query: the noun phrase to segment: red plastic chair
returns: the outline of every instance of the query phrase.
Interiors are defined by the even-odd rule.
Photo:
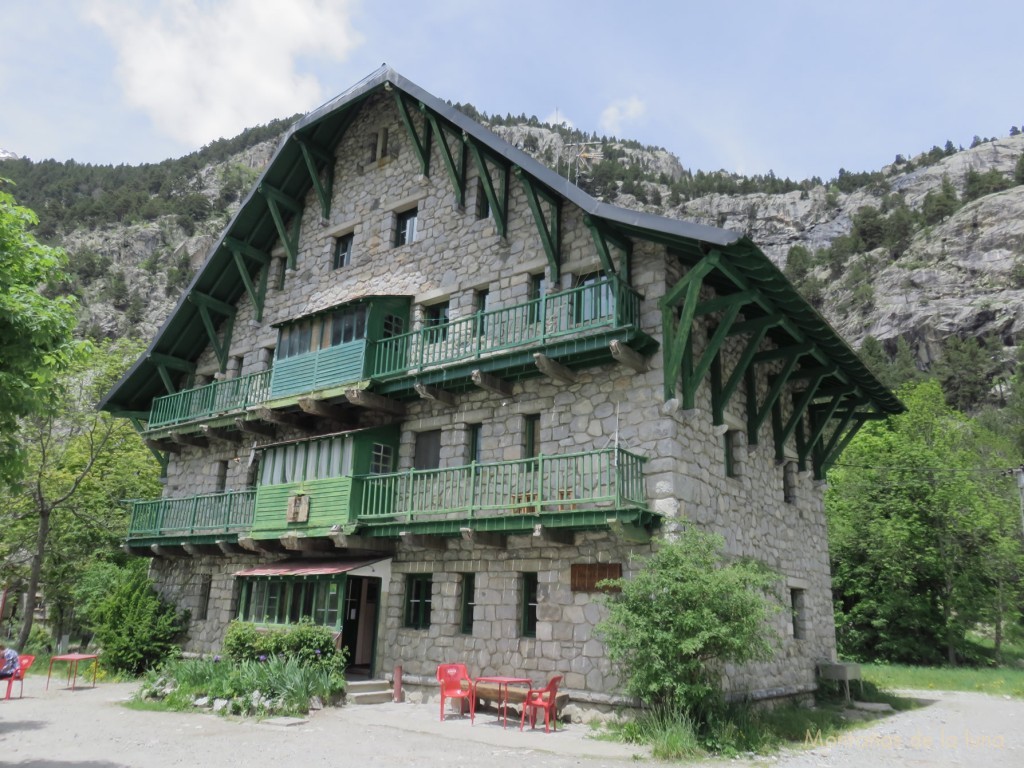
[[[472,724],[475,718],[475,694],[473,682],[464,664],[442,664],[437,667],[437,678],[440,683],[441,696],[440,711],[440,719],[443,723],[445,716],[445,699],[455,699],[468,700]],[[463,682],[468,683],[468,687],[463,688]]]
[[[19,658],[19,669],[15,671],[13,676],[7,679],[8,684],[5,699],[10,700],[14,681],[20,681],[19,699],[23,696],[23,686],[25,674],[35,661],[35,656],[31,655],[21,655]]]
[[[538,709],[544,709],[545,725],[545,733],[549,732],[549,724],[554,723],[557,731],[557,690],[563,676],[554,676],[543,689],[530,689],[523,703],[521,722],[521,732],[523,729],[528,709],[530,714],[531,729],[534,728]]]

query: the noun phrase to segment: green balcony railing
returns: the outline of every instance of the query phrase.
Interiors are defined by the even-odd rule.
[[[501,515],[529,515],[602,509],[646,508],[642,466],[646,459],[621,448],[610,447],[602,450],[486,464],[475,464],[435,470],[411,470],[391,474],[363,476],[358,521],[369,524],[384,520],[419,522],[455,517],[468,519]]]
[[[617,278],[610,277],[569,290],[544,295],[526,303],[488,311],[468,317],[380,340],[375,343],[372,377],[382,379],[406,375],[409,371],[461,361],[523,346],[531,346],[574,336],[583,336],[597,330],[639,326],[640,297],[634,290]]]
[[[269,396],[271,370],[260,372],[223,380],[154,399],[148,423],[148,429],[164,427],[242,410],[250,406],[265,402]]]
[[[256,494],[255,489],[214,494],[133,502],[128,539],[161,536],[175,537],[224,533],[237,533],[250,530],[253,523]]]

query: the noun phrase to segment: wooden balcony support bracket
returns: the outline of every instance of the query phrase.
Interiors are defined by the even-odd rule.
[[[249,550],[247,550],[239,546],[237,543],[223,540],[218,540],[216,544],[222,554],[229,556],[248,554],[254,554]]]
[[[557,382],[568,385],[576,382],[577,378],[575,373],[567,367],[544,354],[539,352],[532,355],[536,366],[542,373]]]
[[[664,355],[664,400],[668,401],[675,398],[677,383],[683,378],[683,410],[689,410],[694,407],[693,388],[687,384],[691,376],[685,359],[691,356],[687,351],[692,350],[691,335],[703,280],[718,265],[718,252],[714,251],[694,266],[658,301],[662,312]]]
[[[264,437],[274,438],[276,435],[276,427],[272,424],[268,424],[253,420],[247,420],[243,418],[235,418],[235,425],[240,431]]]
[[[750,377],[753,378],[753,364],[776,360],[785,356],[784,365],[780,372],[769,378],[769,390],[760,406],[753,402],[754,408],[748,407],[748,415],[747,436],[748,442],[755,441],[759,430],[770,413],[803,356],[813,351],[813,344],[807,343],[787,348],[757,353],[752,360]],[[748,382],[748,400],[755,387]]]
[[[386,555],[393,554],[396,548],[394,540],[341,533],[329,533],[327,538],[337,550],[350,550],[382,553]]]
[[[510,163],[503,158],[493,155],[474,139],[464,134],[464,140],[468,146],[475,164],[493,215],[493,219],[500,237],[505,238],[507,233],[509,194],[509,180],[511,168]],[[497,185],[493,177],[490,166],[494,166],[498,176]]]
[[[781,433],[775,434],[776,454],[776,459],[780,461],[784,458],[784,446],[803,419],[811,403],[816,395],[817,390],[824,378],[831,372],[827,369],[819,369],[811,376],[806,388],[799,394],[794,394],[793,410],[788,421],[783,425]]]
[[[608,518],[608,523],[610,531],[621,541],[634,544],[645,544],[649,542],[651,538],[651,532],[644,527],[636,523],[625,522],[617,518]]]
[[[321,207],[321,218],[325,221],[329,219],[334,177],[334,157],[328,150],[318,145],[308,138],[297,133],[292,135],[292,140],[296,141],[300,149],[316,195]]]
[[[170,440],[156,439],[148,439],[144,441],[151,452],[170,453],[177,453],[181,451],[181,445]]]
[[[476,531],[468,527],[464,527],[460,529],[461,537],[465,542],[479,546],[500,549],[505,549],[507,545],[507,536],[499,533]]]
[[[355,389],[345,391],[345,397],[352,405],[400,417],[405,415],[406,410],[404,404],[391,399],[365,390]]]
[[[195,447],[205,448],[209,446],[209,440],[205,436],[192,434],[188,433],[172,432],[170,436],[171,440],[175,443]]]
[[[447,541],[444,537],[435,535],[416,534],[412,532],[402,531],[399,534],[401,540],[406,547],[419,548],[436,551],[446,551],[447,547]]]
[[[855,388],[852,384],[833,392],[827,392],[819,391],[818,396],[828,396],[832,398],[819,409],[816,404],[811,406],[808,411],[811,417],[811,430],[805,450],[799,458],[801,462],[805,462],[815,448],[822,448],[824,444],[824,435],[826,430],[836,413],[846,400],[848,395],[854,392]],[[850,408],[855,409],[858,403],[854,403]]]
[[[188,300],[198,307],[202,321],[218,360],[221,373],[226,370],[236,311],[236,307],[221,301],[199,291],[192,291],[188,296]],[[212,311],[223,317],[222,326],[222,338],[218,337],[216,326],[212,316]]]
[[[188,557],[183,548],[157,544],[153,544],[149,546],[154,556],[163,558],[174,559]]]
[[[261,540],[257,540],[250,537],[239,536],[238,541],[238,545],[242,548],[252,553],[259,554],[282,554],[287,551],[278,539]]]
[[[650,370],[649,358],[642,355],[634,350],[626,344],[619,340],[612,340],[609,344],[609,349],[614,360],[638,373],[644,373]]]
[[[301,221],[302,203],[264,182],[258,186],[258,191],[266,201],[281,242],[286,251],[288,268],[294,270],[296,266],[297,252]],[[282,208],[292,214],[290,228],[285,224]]]
[[[400,90],[393,89],[393,93],[399,115],[409,135],[411,143],[420,162],[422,176],[429,176],[430,166],[431,140],[431,125],[424,113],[422,132],[417,130],[413,122],[407,103]],[[424,105],[420,104],[417,107],[425,113],[426,109]]]
[[[216,544],[198,544],[185,542],[181,546],[185,553],[193,558],[214,555],[220,555],[221,551]]]
[[[561,209],[562,199],[547,188],[534,180],[518,166],[514,166],[513,172],[520,181],[535,221],[548,262],[551,284],[557,284],[560,279],[560,273],[562,257],[561,250]]]
[[[465,205],[467,150],[460,132],[448,127],[448,123],[439,118],[433,111],[427,110],[425,114],[432,127],[433,134],[437,136],[439,149],[455,193],[457,205],[462,209]],[[449,142],[448,134],[453,134],[458,155],[456,159]]]
[[[512,397],[513,393],[513,387],[511,383],[492,375],[477,369],[472,371],[471,378],[475,386],[506,398]]]
[[[454,394],[440,388],[416,382],[413,387],[421,399],[435,401],[451,407],[456,407],[456,398]]]
[[[307,414],[334,421],[343,422],[350,420],[347,415],[345,409],[322,400],[318,400],[310,397],[303,397],[298,400],[299,408],[306,414]]]
[[[208,425],[202,425],[199,430],[201,435],[207,438],[228,444],[237,445],[242,442],[242,436],[239,431],[220,427],[212,427]]]
[[[780,320],[776,315],[756,319],[758,320],[732,324],[730,335],[736,334],[738,326],[743,326],[743,332],[750,333],[747,343],[727,381],[723,384],[717,398],[720,406],[714,415],[715,423],[721,423],[724,409],[731,400],[737,389],[741,380],[747,380],[749,384],[748,372],[752,371],[754,357],[768,332]],[[756,388],[751,388],[750,392],[756,392]]]
[[[873,418],[879,418],[879,415],[858,413],[853,416],[853,422],[845,433],[837,430],[829,444],[824,451],[820,471],[823,476],[851,441],[865,423]]]
[[[291,552],[326,552],[334,549],[333,542],[325,538],[311,537],[293,532],[282,535],[279,538],[281,545],[287,550]]]
[[[536,542],[564,546],[575,546],[575,533],[572,529],[564,528],[553,528],[540,524],[534,526],[532,536]]]
[[[270,256],[264,252],[249,244],[229,236],[224,239],[224,246],[231,252],[239,274],[255,310],[255,319],[261,322],[268,280]],[[255,283],[245,262],[246,257],[253,259],[259,264],[259,284]]]
[[[590,229],[591,236],[605,274],[614,275],[628,285],[630,284],[630,263],[633,258],[633,242],[622,234],[610,230],[607,224],[600,224],[588,214],[584,216],[584,221]],[[615,248],[623,254],[618,261],[618,268],[616,269],[609,245]]]
[[[312,424],[308,415],[304,413],[301,414],[292,412],[278,411],[263,407],[258,407],[251,412],[257,416],[259,420],[269,424],[293,427],[308,433],[312,433],[316,431],[316,427]]]

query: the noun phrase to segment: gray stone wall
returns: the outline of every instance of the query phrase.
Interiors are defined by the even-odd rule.
[[[769,663],[725,669],[728,690],[757,696],[799,692],[813,686],[813,661],[835,654],[822,490],[807,473],[790,475],[793,487],[784,487],[785,467],[775,461],[770,425],[765,422],[754,448],[746,430],[745,396],[741,387],[725,410],[737,471],[726,477],[722,433],[712,424],[710,387],[703,382],[694,409],[684,412],[663,396],[663,349],[657,350],[646,374],[612,364],[579,371],[577,381],[568,387],[540,377],[517,382],[509,399],[481,391],[460,395],[454,408],[426,400],[410,403],[398,457],[400,468],[410,468],[416,432],[442,428],[441,466],[459,466],[467,461],[469,425],[480,424],[484,462],[521,458],[524,415],[540,414],[540,450],[546,454],[593,450],[616,444],[646,457],[645,482],[651,508],[664,516],[663,535],[670,536],[688,521],[722,535],[729,555],[759,559],[778,571],[780,594],[787,606],[774,620],[780,637],[777,657]],[[471,172],[465,209],[459,207],[435,145],[430,177],[424,177],[390,98],[368,101],[339,147],[330,217],[324,222],[312,194],[306,201],[298,259],[278,288],[272,278],[261,323],[245,295],[240,301],[230,354],[237,359],[228,375],[266,369],[277,336],[273,324],[369,294],[413,295],[415,322],[422,322],[422,305],[448,299],[452,320],[473,313],[475,291],[486,287],[493,308],[526,301],[531,277],[547,266],[537,229],[521,189],[513,178],[507,238],[498,238],[493,220],[475,218],[477,186]],[[593,631],[603,612],[594,595],[570,592],[567,578],[572,563],[621,562],[629,574],[631,556],[649,553],[649,547],[628,545],[605,533],[578,534],[575,545],[547,545],[528,537],[511,537],[507,550],[481,548],[455,540],[444,553],[400,547],[379,632],[378,668],[387,671],[400,662],[411,675],[429,678],[440,661],[465,661],[476,674],[525,672],[539,678],[559,672],[575,698],[598,700],[615,694],[621,682]],[[154,561],[153,572],[163,592],[188,607],[197,573],[212,573],[217,610],[194,628],[188,649],[214,651],[232,612],[234,559],[199,558],[189,561]],[[166,495],[179,496],[216,491],[219,462],[227,462],[226,487],[240,489],[246,482],[250,445],[232,448],[212,444],[210,449],[186,448],[171,458]],[[632,283],[642,295],[641,322],[646,333],[661,338],[660,298],[686,271],[662,247],[637,242],[632,259]],[[598,257],[581,212],[566,204],[562,221],[564,264],[560,288],[599,268]],[[428,631],[402,627],[406,575],[432,573],[434,621]],[[517,635],[522,572],[537,572],[540,586],[537,639]],[[477,573],[477,615],[472,636],[459,634],[459,574]],[[417,240],[393,248],[395,215],[413,206],[419,211]],[[334,237],[354,233],[353,263],[336,271],[330,262]],[[382,128],[387,128],[392,155],[376,161],[368,152]],[[800,638],[792,636],[790,589],[801,590]],[[744,339],[734,339],[721,352],[726,376],[742,351]],[[695,353],[702,351],[715,317],[699,319],[694,328]],[[200,371],[213,375],[218,367],[210,350],[200,360]],[[763,397],[771,369],[758,371],[757,386]]]

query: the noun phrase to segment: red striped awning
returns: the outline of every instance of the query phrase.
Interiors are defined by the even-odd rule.
[[[373,563],[380,562],[381,558],[371,559],[318,561],[298,560],[282,561],[260,565],[238,571],[234,575],[238,577],[280,576],[301,577],[334,575],[348,572]]]

